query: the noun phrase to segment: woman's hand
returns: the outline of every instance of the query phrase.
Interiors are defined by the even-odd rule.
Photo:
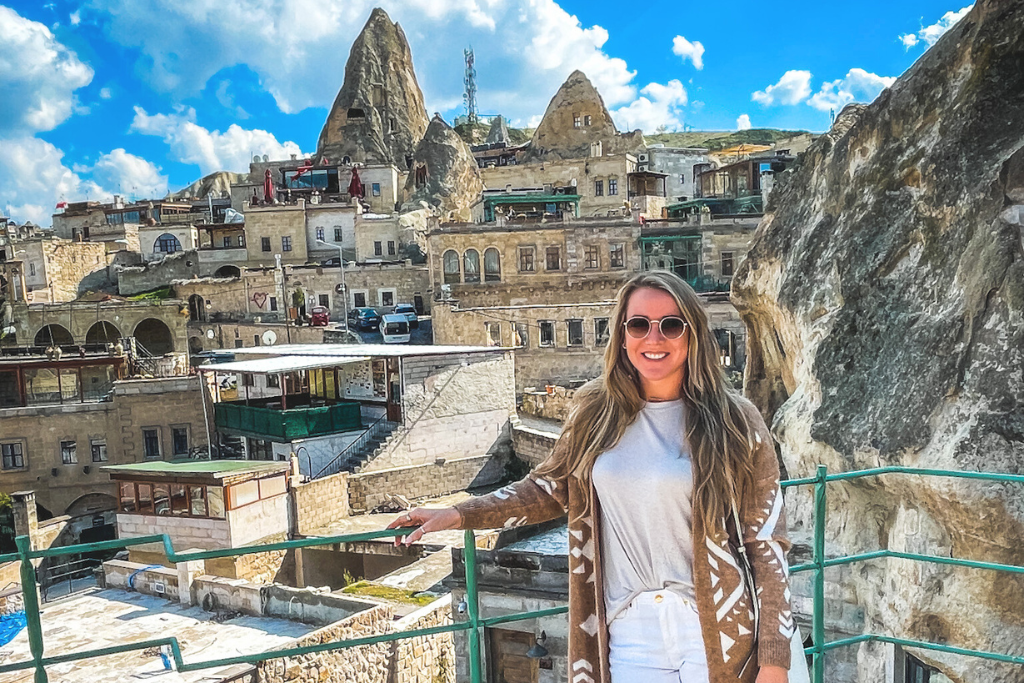
[[[412,509],[401,515],[388,525],[388,529],[417,526],[419,527],[403,538],[396,537],[394,543],[396,547],[402,544],[408,546],[423,537],[424,533],[458,528],[461,521],[461,515],[454,507],[446,508],[418,508]]]
[[[788,683],[788,671],[782,667],[774,666],[764,666],[759,668],[759,672],[756,678],[756,683]]]

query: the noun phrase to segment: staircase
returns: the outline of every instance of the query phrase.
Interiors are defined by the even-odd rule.
[[[380,417],[374,422],[354,441],[318,472],[311,475],[311,479],[317,479],[336,474],[343,471],[352,473],[359,472],[365,464],[387,449],[389,445],[396,436],[401,433],[399,422],[391,422],[387,420],[386,415]]]

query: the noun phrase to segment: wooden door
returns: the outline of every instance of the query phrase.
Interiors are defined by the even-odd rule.
[[[538,660],[528,658],[526,654],[536,641],[535,634],[501,629],[487,629],[487,639],[489,672],[488,680],[494,683],[538,683]]]

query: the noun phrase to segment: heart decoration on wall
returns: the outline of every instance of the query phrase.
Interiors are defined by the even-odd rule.
[[[262,309],[265,305],[268,297],[267,293],[263,292],[256,292],[251,296],[252,300],[258,307]]]

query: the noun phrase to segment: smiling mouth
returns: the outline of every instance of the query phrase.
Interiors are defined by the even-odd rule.
[[[640,355],[650,360],[660,360],[665,358],[669,354],[666,352],[644,352]]]

